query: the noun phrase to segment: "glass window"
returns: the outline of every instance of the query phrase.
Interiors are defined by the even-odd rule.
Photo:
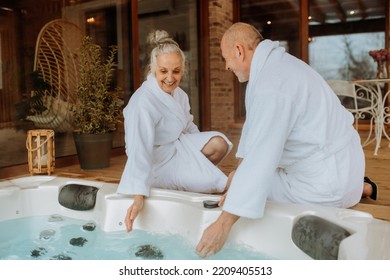
[[[331,0],[317,1],[307,1],[267,0],[262,1],[246,0],[239,0],[239,16],[238,20],[252,24],[262,33],[265,38],[279,41],[286,49],[291,54],[299,57],[305,47],[309,50],[309,64],[327,79],[367,79],[375,77],[376,66],[373,60],[367,53],[371,50],[385,48],[385,1],[364,0],[358,1],[335,1]],[[308,26],[300,26],[300,16],[302,8],[308,8],[309,41],[301,46],[299,42],[299,31],[304,29]],[[244,85],[239,85],[236,90],[236,102],[235,107],[237,120],[243,119],[246,115],[243,103],[244,97]]]
[[[385,26],[385,6],[383,1],[361,0],[363,1],[309,1],[309,31],[310,35],[309,52],[309,64],[314,68],[326,79],[337,79],[350,80],[375,78],[376,70],[376,65],[373,59],[368,55],[369,51],[384,48],[385,38],[384,34]]]
[[[179,45],[186,55],[187,63],[187,76],[181,81],[180,86],[189,96],[191,108],[195,123],[199,125],[199,92],[197,79],[198,75],[198,66],[197,13],[197,5],[196,0],[175,1],[171,0],[164,1],[150,0],[139,1],[139,13],[138,17],[139,23],[139,48],[140,58],[141,80],[145,79],[145,73],[149,58],[149,49],[146,44],[146,40],[149,33],[154,30],[164,30],[168,32]]]
[[[180,45],[187,57],[188,75],[181,83],[181,87],[188,93],[191,105],[195,123],[199,123],[198,58],[197,0],[178,1],[170,0],[165,1],[155,0],[138,0],[138,21],[139,30],[135,30],[131,24],[134,20],[133,15],[137,16],[131,9],[132,0],[21,0],[17,1],[2,1],[0,9],[0,145],[0,167],[15,165],[27,162],[26,138],[27,130],[40,128],[36,119],[27,121],[26,103],[30,102],[32,93],[36,91],[31,75],[36,68],[36,47],[40,30],[50,22],[61,19],[72,25],[72,32],[64,31],[57,36],[64,38],[67,32],[67,41],[61,41],[57,44],[63,51],[68,43],[73,50],[73,45],[79,41],[78,33],[91,36],[94,41],[102,47],[104,56],[107,56],[110,45],[116,45],[118,49],[116,64],[111,89],[119,88],[125,105],[138,84],[138,62],[141,67],[141,77],[144,78],[144,68],[146,64],[146,50],[145,46],[147,35],[152,29],[163,29],[169,32]],[[44,128],[55,129],[55,156],[59,157],[76,154],[72,133],[72,129],[64,130],[55,127],[51,127],[46,123]],[[76,83],[72,82],[63,98],[58,98],[58,90],[53,91],[53,99],[60,103],[62,111],[74,93]],[[124,146],[124,127],[120,125],[115,133],[114,140],[114,148]],[[139,48],[139,61],[133,61],[132,56],[135,52],[133,48]],[[53,50],[50,56],[53,63],[59,62],[58,58],[53,59],[59,50]],[[56,74],[59,80],[65,80],[68,74]],[[77,56],[73,53],[63,56],[75,60]],[[131,41],[136,37],[140,38],[138,42]],[[58,115],[58,111],[54,111],[53,115]],[[39,107],[44,112],[46,108]]]
[[[376,72],[376,64],[373,59],[368,55],[369,51],[384,48],[384,32],[375,32],[371,33],[365,33],[338,35],[313,37],[309,45],[309,57],[310,65],[315,69],[327,80],[354,80],[375,78]]]
[[[296,56],[299,56],[299,14],[300,16],[299,0],[286,1],[286,0],[261,1],[245,0],[240,0],[240,21],[254,25],[262,34],[264,38],[279,41],[284,41],[284,45],[290,53]]]
[[[18,1],[2,1],[0,9],[0,125],[0,167],[26,163],[27,159],[26,139],[27,131],[31,129],[45,128],[55,130],[55,156],[59,157],[76,154],[72,133],[72,127],[64,128],[56,122],[50,120],[52,116],[60,120],[70,114],[67,104],[71,103],[76,84],[70,76],[64,61],[77,61],[75,53],[69,50],[75,50],[83,35],[90,35],[103,49],[106,56],[110,45],[116,45],[118,49],[117,61],[111,88],[117,87],[121,89],[121,98],[127,99],[132,91],[131,55],[130,31],[130,0],[82,0],[76,1],[70,0],[58,1],[36,0],[22,0]],[[36,51],[37,43],[42,36],[42,29],[52,25],[53,21],[57,21],[55,37],[51,32],[52,38],[46,49],[49,53],[45,53],[50,65],[57,65],[63,70],[57,71],[50,83],[51,96],[42,103],[41,112],[46,115],[44,121],[26,117],[31,114],[27,106],[31,100],[32,92],[37,92],[37,79],[32,77],[33,72],[38,69],[39,61]],[[123,127],[119,126],[114,137],[114,147],[124,147]],[[57,108],[50,111],[46,108],[55,108],[53,104],[58,104]],[[61,86],[54,86],[58,82]]]
[[[298,57],[300,52],[299,45],[299,0],[287,1],[280,0],[266,1],[240,0],[239,21],[251,24],[258,29],[265,39],[269,39],[280,42],[281,46],[285,47],[288,52]],[[237,84],[236,89],[235,108],[235,117],[238,122],[243,121],[245,117],[245,111],[244,96],[246,87],[246,83],[239,83],[236,81]]]

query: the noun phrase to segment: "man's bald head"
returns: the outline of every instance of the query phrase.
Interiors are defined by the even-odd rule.
[[[230,28],[226,30],[222,39],[227,47],[233,47],[234,44],[240,44],[244,46],[249,50],[254,50],[263,38],[259,31],[253,26],[249,24],[241,22],[233,24]]]
[[[251,62],[255,51],[258,45],[263,38],[261,34],[252,26],[248,24],[239,22],[234,24],[227,30],[222,38],[220,47],[222,55],[225,61],[225,68],[235,74],[240,82],[244,82],[248,81],[250,72]]]

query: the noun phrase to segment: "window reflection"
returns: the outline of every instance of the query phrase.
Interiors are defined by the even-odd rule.
[[[250,0],[239,0],[239,20],[254,25],[263,35],[267,39],[280,41],[289,53],[298,57],[304,47],[309,50],[309,64],[315,68],[326,79],[366,79],[374,77],[375,66],[368,54],[368,50],[385,48],[385,8],[384,1],[365,0],[355,1],[328,0],[324,1],[311,1],[289,0],[258,1]],[[235,109],[237,120],[244,119],[245,111],[243,106],[244,98],[243,87],[237,87]],[[306,28],[305,23],[309,28],[309,41],[299,44],[299,31]],[[307,8],[309,15],[306,22],[300,23],[301,10]]]
[[[110,7],[105,7],[100,9],[94,10],[89,10],[85,12],[86,34],[94,39],[94,42],[103,47],[104,53],[104,57],[107,57],[108,55],[109,46],[113,45],[118,46],[117,33],[117,24],[116,6],[112,6]]]
[[[368,54],[369,50],[384,48],[385,36],[384,38],[385,22],[385,6],[383,1],[361,0],[363,1],[326,1],[313,3],[309,0],[309,9],[310,13],[309,26],[310,37],[309,46],[309,64],[315,68],[325,79],[340,79],[344,80],[365,79],[374,78],[376,69],[373,60]]]
[[[375,32],[373,33],[369,33],[351,34],[313,37],[313,41],[309,44],[310,58],[309,56],[310,65],[315,69],[327,80],[349,80],[368,79],[375,78],[376,72],[376,64],[372,58],[367,54],[371,50],[384,48],[384,32]]]
[[[180,46],[186,56],[187,62],[187,71],[188,75],[181,81],[180,86],[189,96],[191,108],[195,123],[199,125],[199,93],[197,77],[198,73],[198,51],[197,28],[197,7],[196,0],[176,1],[168,0],[170,1],[139,1],[139,45],[141,77],[142,81],[145,77],[145,73],[149,58],[149,50],[146,44],[146,38],[150,31],[157,29],[166,30]]]
[[[290,53],[296,56],[299,56],[299,15],[300,11],[299,4],[300,0],[287,1],[283,0],[267,1],[240,0],[240,21],[249,23],[255,26],[262,34],[264,38],[279,41],[286,41],[286,45]]]
[[[147,53],[145,49],[146,35],[153,29],[165,29],[171,34],[185,52],[188,63],[188,77],[180,84],[189,95],[194,121],[199,123],[198,62],[197,1],[193,0],[176,1],[172,0],[163,1],[157,0],[138,0],[139,16],[139,30],[135,30],[138,36],[140,45],[132,40],[132,15],[137,16],[131,9],[132,0],[25,0],[13,1],[1,1],[0,14],[0,64],[1,68],[0,77],[0,167],[15,165],[27,162],[26,139],[27,130],[36,128],[34,123],[20,117],[20,113],[25,111],[23,104],[31,98],[32,84],[30,77],[34,70],[35,50],[38,35],[43,26],[54,19],[64,19],[78,26],[84,35],[90,35],[107,53],[110,45],[116,45],[119,49],[112,87],[119,87],[122,91],[122,99],[127,102],[139,81],[135,82],[132,77],[136,77],[138,59],[141,65],[142,77]],[[76,154],[72,133],[73,132],[56,132],[55,139],[56,157]],[[114,148],[124,147],[124,128],[120,126],[115,134],[114,141]],[[140,56],[134,64],[132,58],[133,48],[139,47]]]
[[[131,51],[129,25],[131,14],[129,0],[94,0],[90,1],[80,0],[21,0],[19,1],[3,1],[0,10],[0,63],[1,67],[0,82],[0,167],[15,165],[27,162],[26,137],[27,130],[37,129],[37,123],[21,117],[26,109],[25,105],[29,100],[34,86],[31,77],[34,71],[36,62],[36,46],[39,33],[47,23],[57,19],[63,19],[77,26],[81,30],[83,35],[90,35],[97,44],[101,45],[104,51],[108,53],[109,45],[118,45],[118,59],[112,87],[120,87],[122,94],[121,98],[126,99],[132,94]],[[65,131],[56,131],[55,139],[56,157],[59,157],[76,154],[71,128]],[[124,146],[123,128],[119,125],[114,138],[114,148]],[[58,54],[65,46],[64,42],[57,40],[58,50],[51,48],[53,52],[49,59],[58,59]],[[68,100],[58,98],[58,92],[53,92],[53,99],[62,104]],[[57,80],[66,81],[66,71],[57,75]],[[67,36],[75,39],[80,37],[75,36]],[[74,85],[67,88],[74,90]]]

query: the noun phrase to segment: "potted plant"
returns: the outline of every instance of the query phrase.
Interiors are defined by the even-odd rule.
[[[110,90],[110,85],[115,64],[116,47],[110,47],[109,55],[105,61],[102,56],[102,48],[98,45],[94,43],[91,37],[85,35],[80,50],[80,57],[79,80],[76,93],[77,100],[74,109],[74,120],[75,130],[73,134],[80,165],[82,169],[94,169],[108,167],[112,149],[113,135],[121,113],[122,100],[118,96],[118,89]]]

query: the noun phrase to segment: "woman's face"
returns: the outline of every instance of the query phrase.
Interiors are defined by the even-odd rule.
[[[183,75],[182,58],[178,53],[163,53],[158,56],[156,60],[156,69],[155,76],[160,87],[164,91],[170,94],[178,87]]]

